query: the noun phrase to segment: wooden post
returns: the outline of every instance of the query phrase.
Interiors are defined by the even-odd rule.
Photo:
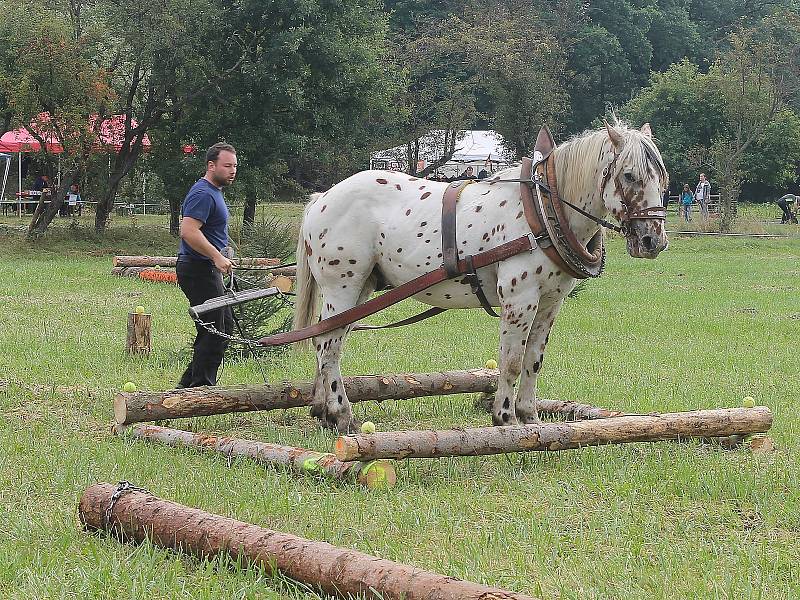
[[[772,424],[773,416],[768,407],[715,409],[653,415],[627,415],[595,420],[452,430],[386,432],[338,437],[335,447],[336,456],[342,461],[369,460],[388,458],[430,458],[446,456],[485,455],[516,452],[549,450],[553,451],[591,446],[634,442],[716,437],[767,432]]]
[[[128,354],[135,354],[148,355],[151,350],[151,322],[152,318],[151,314],[145,314],[129,313],[127,327],[127,336],[125,349]]]
[[[201,558],[210,558],[225,553],[248,564],[260,566],[268,573],[277,570],[292,579],[329,594],[345,597],[361,597],[400,600],[534,600],[528,596],[457,579],[362,553],[272,530],[161,499],[147,492],[113,485],[109,483],[97,483],[87,488],[81,496],[78,511],[82,525],[89,531],[101,530],[116,534],[120,539],[141,542],[147,540],[157,546],[186,552]],[[112,502],[115,493],[120,495]]]
[[[116,422],[122,426],[139,422],[240,412],[309,406],[313,397],[313,382],[284,382],[275,384],[223,387],[199,387],[158,392],[118,393],[114,399],[114,413]],[[496,388],[498,370],[474,369],[475,370],[385,375],[368,375],[342,378],[350,402],[377,401],[439,395],[488,391]]]
[[[311,450],[256,441],[191,432],[159,426],[138,424],[130,427],[116,427],[117,433],[172,446],[185,446],[220,453],[226,456],[238,456],[252,458],[262,463],[287,467],[299,473],[320,473],[335,479],[356,482],[370,489],[385,489],[395,487],[396,475],[393,465],[386,461],[356,462],[341,462],[333,454],[316,452]]]

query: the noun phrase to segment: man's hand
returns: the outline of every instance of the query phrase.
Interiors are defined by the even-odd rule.
[[[230,273],[232,269],[232,262],[227,258],[221,254],[218,254],[214,259],[214,266],[220,271],[224,274]]]

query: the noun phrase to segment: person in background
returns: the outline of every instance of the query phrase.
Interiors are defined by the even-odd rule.
[[[198,305],[212,298],[224,295],[225,291],[222,275],[232,271],[232,263],[222,252],[228,245],[228,231],[229,211],[221,189],[232,184],[235,179],[238,165],[236,151],[232,145],[217,142],[206,153],[206,174],[192,186],[183,202],[180,229],[181,240],[176,266],[178,284],[192,306]],[[193,345],[193,358],[176,387],[183,388],[217,384],[218,371],[223,359],[228,340],[209,331],[196,322],[197,335]],[[229,307],[209,314],[204,320],[210,321],[217,330],[229,335],[233,329],[233,316]]]
[[[468,166],[462,174],[454,180],[467,180],[476,179],[474,172],[473,166]]]
[[[71,217],[77,213],[78,217],[80,214],[79,203],[83,204],[80,197],[78,184],[72,183],[67,196],[67,215]]]
[[[800,197],[792,194],[787,194],[778,199],[777,204],[782,211],[781,224],[791,223],[798,224],[798,220],[797,215],[800,210]]]
[[[686,222],[691,222],[691,206],[694,198],[688,183],[684,185],[679,200],[679,207],[681,207],[683,211],[684,218]]]
[[[477,178],[480,180],[486,179],[489,175],[488,171],[484,168],[478,172]]]
[[[707,181],[704,173],[699,174],[699,180],[695,190],[695,198],[697,201],[700,208],[701,216],[703,220],[707,220],[709,217],[709,210],[708,205],[710,201],[711,191],[710,182]]]

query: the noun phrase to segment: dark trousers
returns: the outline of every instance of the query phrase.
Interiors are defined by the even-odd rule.
[[[798,223],[797,218],[794,216],[789,208],[788,202],[784,200],[779,200],[777,203],[780,208],[781,208],[782,212],[781,224],[790,223]]]
[[[222,362],[228,340],[210,332],[200,325],[196,323],[197,335],[193,345],[193,358],[180,380],[178,387],[184,388],[208,385],[216,385],[218,370]],[[179,259],[176,266],[178,284],[186,296],[191,306],[199,305],[211,298],[224,295],[225,292],[221,273],[208,261]],[[202,320],[213,324],[220,331],[230,334],[233,330],[233,317],[230,307],[201,316]]]

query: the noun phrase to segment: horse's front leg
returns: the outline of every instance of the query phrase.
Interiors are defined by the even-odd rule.
[[[545,350],[554,321],[563,303],[563,297],[556,301],[548,303],[543,299],[538,310],[527,340],[526,349],[523,361],[521,377],[515,404],[517,417],[522,423],[540,423],[537,404],[536,385],[538,374],[542,367]]]
[[[518,424],[514,399],[514,386],[520,375],[530,329],[535,317],[538,295],[529,288],[521,291],[511,288],[505,292],[504,299],[502,286],[497,286],[502,306],[500,325],[499,377],[497,391],[492,409],[492,419],[494,425]]]

